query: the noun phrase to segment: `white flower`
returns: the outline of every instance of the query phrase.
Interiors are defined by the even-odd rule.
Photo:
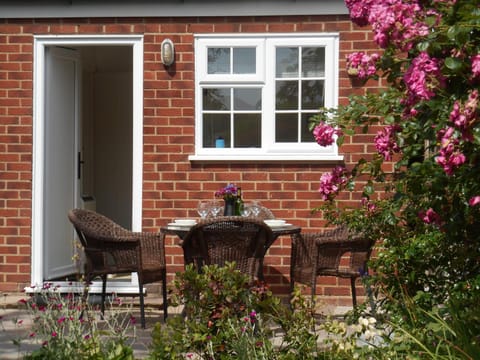
[[[354,325],[352,326],[352,330],[356,333],[361,333],[363,328],[362,326],[358,324],[359,325]]]
[[[369,329],[367,329],[364,334],[365,338],[367,341],[373,339],[376,334],[375,331],[373,331]]]
[[[361,316],[358,320],[358,323],[363,326],[366,327],[368,327],[369,323],[369,322],[366,318],[362,317]]]

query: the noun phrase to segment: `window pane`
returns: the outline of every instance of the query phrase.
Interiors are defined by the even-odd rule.
[[[233,48],[233,74],[256,74],[256,48]]]
[[[325,47],[304,47],[302,50],[302,76],[307,77],[321,77],[325,76]]]
[[[234,147],[238,148],[245,147],[253,147],[257,148],[261,147],[261,114],[235,114],[234,117]]]
[[[203,147],[210,148],[215,147],[215,141],[217,137],[222,137],[225,141],[225,147],[231,147],[230,134],[230,114],[203,114]]]
[[[230,74],[230,48],[208,48],[208,74]]]
[[[203,91],[203,110],[230,110],[230,88],[222,88],[218,89],[205,88]]]
[[[301,142],[314,142],[315,140],[312,131],[309,130],[310,119],[316,114],[314,113],[303,113],[301,117]]]
[[[298,115],[296,114],[277,114],[275,124],[275,142],[298,142],[298,118],[297,120]]]
[[[299,66],[298,61],[298,48],[287,48],[277,47],[276,50],[276,77],[298,77]]]
[[[298,81],[276,81],[276,110],[298,110]]]
[[[310,109],[308,110],[318,109],[324,106],[324,80],[306,80],[302,82],[302,97],[301,95],[302,103],[302,109]]]
[[[253,88],[238,88],[234,90],[234,110],[261,110],[261,101],[262,103],[261,94],[261,89]]]

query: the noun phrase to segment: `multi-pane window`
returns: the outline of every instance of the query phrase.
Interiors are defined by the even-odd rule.
[[[337,34],[273,35],[255,35],[227,35],[220,36],[208,35],[197,35],[196,40],[196,153],[193,158],[215,159],[226,156],[231,159],[271,159],[294,155],[320,158],[324,159],[336,157],[337,153],[335,146],[322,148],[317,145],[309,128],[309,120],[322,107],[335,107],[337,103],[338,39]]]

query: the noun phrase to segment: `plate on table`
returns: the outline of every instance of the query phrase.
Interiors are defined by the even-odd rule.
[[[195,220],[189,221],[180,221],[176,220],[175,222],[168,223],[169,228],[170,227],[185,228],[189,228],[196,224],[196,222]]]
[[[272,228],[276,228],[290,226],[292,225],[288,223],[284,220],[278,219],[267,219],[263,221],[270,227]]]
[[[274,228],[280,228],[290,226],[292,226],[292,224],[288,223],[284,223],[280,224],[272,224],[268,225],[269,227]]]
[[[279,227],[284,226],[286,225],[286,221],[281,219],[265,219],[264,221],[268,226],[273,227]]]
[[[198,222],[194,219],[175,219],[173,224],[177,225],[178,226],[192,226],[196,224]]]

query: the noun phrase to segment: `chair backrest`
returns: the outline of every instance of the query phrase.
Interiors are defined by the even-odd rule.
[[[345,226],[339,226],[332,230],[327,230],[316,238],[316,243],[318,250],[318,260],[317,269],[327,268],[334,268],[339,269],[342,256],[347,253],[350,253],[347,272],[360,272],[365,270],[366,263],[369,259],[374,243],[374,242],[360,234],[353,233]]]
[[[68,217],[74,226],[79,236],[81,242],[84,247],[94,247],[98,241],[107,240],[118,237],[128,237],[131,232],[117,224],[112,220],[105,216],[93,211],[85,209],[73,209],[68,212]]]
[[[237,217],[221,217],[214,219],[209,219],[201,222],[194,226],[185,237],[182,244],[186,263],[195,263],[198,268],[204,265],[216,264],[222,266],[227,262],[235,262],[237,269],[253,278],[258,275],[261,262],[265,254],[265,243],[271,242],[273,235],[271,229],[260,219]]]
[[[133,271],[137,271],[138,267],[141,262],[139,249],[140,241],[137,236],[132,236],[133,233],[117,224],[110,219],[94,211],[83,209],[74,209],[69,211],[68,216],[77,233],[84,250],[86,257],[86,272],[92,275],[96,274],[115,273]]]
[[[272,211],[268,208],[264,206],[260,206],[260,211],[258,217],[263,220],[268,219],[275,219],[275,217]]]

